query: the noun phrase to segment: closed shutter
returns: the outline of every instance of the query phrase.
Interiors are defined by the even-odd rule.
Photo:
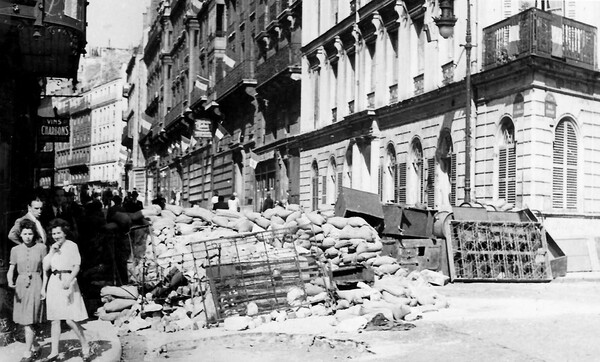
[[[566,208],[572,210],[576,210],[577,206],[578,192],[577,194],[578,174],[578,148],[575,130],[572,123],[568,122],[566,125],[566,176],[566,188],[565,192],[566,196]]]
[[[318,210],[318,204],[319,200],[318,195],[318,176],[314,176],[312,179],[312,209],[314,210]]]
[[[341,194],[343,185],[343,174],[342,172],[338,172],[337,177],[337,195]]]
[[[499,161],[498,184],[498,198],[503,199],[512,204],[515,205],[516,201],[516,151],[514,145],[507,145],[509,146],[504,146],[499,149]]]
[[[427,196],[427,206],[431,208],[435,208],[435,157],[427,160],[427,180],[426,184]]]
[[[327,176],[323,176],[322,179],[322,199],[321,203],[324,204],[328,203],[327,202]]]
[[[450,199],[449,201],[451,206],[456,206],[456,155],[452,152],[451,159],[450,176],[451,188],[450,195]]]
[[[397,171],[395,177],[395,182],[397,193],[395,197],[396,202],[404,204],[406,203],[407,185],[407,163],[399,163],[397,166]]]
[[[383,198],[383,166],[381,165],[379,165],[378,172],[378,193],[379,199],[380,201],[384,201]]]
[[[577,191],[578,177],[578,148],[575,129],[570,121],[560,122],[556,129],[555,138],[553,148],[553,168],[552,191],[552,204],[554,209],[565,209],[576,210],[578,195]]]
[[[558,209],[562,209],[564,206],[564,200],[563,196],[564,188],[564,162],[565,140],[564,134],[565,122],[561,122],[557,127],[553,147],[553,157],[552,202],[553,208]]]
[[[426,203],[427,197],[427,180],[425,176],[425,168],[424,163],[422,157],[420,160],[419,158],[418,169],[420,182],[419,189],[419,197],[418,202],[422,203]]]

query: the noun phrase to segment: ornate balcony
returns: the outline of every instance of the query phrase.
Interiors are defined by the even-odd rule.
[[[532,8],[483,29],[483,41],[484,45],[483,62],[483,69],[487,70],[501,65],[518,58],[533,55],[549,58],[561,59],[567,63],[593,70],[597,68],[596,47],[597,29],[592,26],[561,16],[545,12],[535,8]]]
[[[45,1],[45,6],[39,7],[37,1],[27,0],[0,0],[0,34],[14,44],[13,49],[4,49],[13,52],[14,59],[19,59],[19,65],[25,72],[42,77],[72,78],[76,80],[80,54],[85,53],[86,6],[87,0],[65,0],[61,2],[53,2]]]
[[[254,60],[247,60],[240,63],[234,68],[227,72],[226,76],[216,82],[214,88],[215,98],[218,101],[232,92],[237,88],[247,84],[256,84],[254,77]]]

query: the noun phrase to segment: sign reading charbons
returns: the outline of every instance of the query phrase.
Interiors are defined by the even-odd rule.
[[[38,134],[38,140],[44,142],[69,142],[70,138],[70,125],[69,118],[50,118],[42,117],[40,126]]]

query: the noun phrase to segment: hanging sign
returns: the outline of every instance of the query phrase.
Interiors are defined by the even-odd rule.
[[[194,138],[198,139],[205,138],[212,138],[211,129],[211,120],[207,119],[196,119],[194,123],[194,130],[193,134]]]
[[[38,131],[38,141],[47,142],[70,142],[70,125],[69,118],[52,118],[40,117],[40,127]]]

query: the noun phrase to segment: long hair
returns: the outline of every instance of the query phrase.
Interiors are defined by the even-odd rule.
[[[19,239],[21,238],[20,235],[23,230],[26,229],[32,230],[34,236],[33,240],[35,241],[39,239],[40,235],[35,224],[32,220],[26,219],[24,219],[20,221],[19,226]]]

